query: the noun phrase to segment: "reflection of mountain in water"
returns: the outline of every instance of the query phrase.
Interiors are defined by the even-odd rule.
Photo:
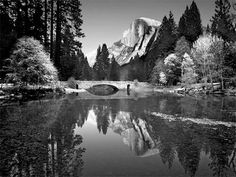
[[[114,101],[93,102],[91,107],[95,113],[98,130],[106,134],[108,128],[111,128],[113,132],[117,133],[123,137],[123,142],[130,147],[130,150],[134,152],[137,156],[143,157],[147,157],[151,155],[160,155],[162,162],[171,168],[175,159],[178,159],[185,171],[190,176],[195,176],[201,160],[200,155],[201,154],[209,158],[209,167],[212,171],[213,176],[231,176],[235,174],[236,154],[236,129],[234,126],[224,126],[226,125],[230,125],[230,121],[226,124],[215,124],[199,123],[190,120],[186,121],[181,121],[180,119],[172,120],[158,118],[158,117],[151,114],[154,109],[151,104],[147,104],[149,99],[142,100],[123,102],[125,100],[113,102]],[[162,111],[167,112],[173,110],[177,110],[175,106],[170,107],[168,100],[164,99],[160,99],[157,104]],[[230,115],[228,120],[232,120],[232,115]],[[144,105],[141,110],[140,105]],[[172,109],[167,110],[168,106]],[[175,117],[174,113],[171,117]],[[185,107],[185,109],[191,109],[186,107]],[[198,114],[196,111],[194,115]],[[208,111],[212,111],[210,108]]]
[[[136,155],[141,156],[147,156],[155,154],[159,152],[157,148],[157,143],[153,141],[149,134],[147,128],[148,130],[147,125],[145,121],[141,119],[136,120],[132,120],[131,118],[131,114],[127,112],[118,112],[114,121],[113,123],[112,121],[109,127],[115,132],[121,135],[123,138],[124,143],[129,146],[132,151],[135,152]]]

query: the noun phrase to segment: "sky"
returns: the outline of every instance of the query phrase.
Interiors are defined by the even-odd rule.
[[[100,44],[106,43],[108,47],[112,45],[115,42],[121,39],[124,31],[128,29],[131,23],[136,19],[142,17],[152,18],[161,22],[164,16],[169,14],[170,10],[174,15],[177,24],[179,20],[185,10],[187,5],[190,7],[192,0],[81,0],[82,5],[81,10],[82,8],[83,21],[82,30],[85,34],[85,37],[81,41],[83,46],[82,49],[86,56],[87,55],[96,50]],[[211,18],[214,14],[215,4],[214,5],[215,0],[195,0],[196,3],[200,11],[203,26],[206,26]]]

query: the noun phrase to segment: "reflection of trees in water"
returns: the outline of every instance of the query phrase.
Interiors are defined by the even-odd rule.
[[[211,126],[179,122],[170,122],[163,120],[156,118],[158,117],[146,116],[149,117],[149,124],[151,124],[153,128],[152,137],[156,139],[160,139],[160,155],[164,163],[168,161],[169,168],[173,162],[175,156],[173,154],[177,153],[177,156],[186,173],[190,176],[195,176],[200,160],[200,153],[204,152],[210,156],[210,162],[209,166],[212,171],[214,176],[231,176],[235,170],[235,166],[233,165],[235,162],[235,157],[233,157],[233,153],[235,153],[235,145],[236,141],[235,128],[233,127],[231,128],[223,126],[209,127]],[[230,162],[234,161],[234,163]]]
[[[100,133],[102,130],[103,134],[105,134],[107,133],[107,129],[109,125],[109,116],[110,110],[109,112],[109,107],[105,105],[95,105],[93,108],[95,114],[97,119],[96,118],[97,122],[97,127]]]
[[[150,116],[148,113],[159,109],[164,112],[185,115],[189,115],[197,117],[201,117],[212,114],[214,115],[219,114],[215,111],[221,109],[230,109],[234,106],[231,99],[226,101],[221,98],[214,98],[214,100],[195,99],[186,97],[180,98],[176,97],[168,98],[163,97],[158,100],[153,100],[153,98],[145,99],[139,99],[138,101],[128,100],[125,102],[129,109],[127,110],[117,100],[95,101],[92,102],[93,108],[97,117],[98,130],[102,132],[104,127],[106,132],[109,125],[109,115],[112,115],[112,122],[114,123],[120,111],[126,111],[130,116],[130,122],[134,125],[132,131],[138,132],[139,129],[142,143],[140,143],[139,137],[133,136],[134,142],[130,145],[137,155],[143,155],[150,147],[149,142],[144,138],[142,128],[140,132],[139,119],[141,119],[147,122],[147,130],[154,142],[158,142],[157,146],[163,163],[167,165],[170,169],[175,158],[177,158],[187,174],[190,176],[195,176],[200,162],[200,154],[204,153],[209,156],[210,161],[209,166],[214,176],[230,176],[235,170],[235,156],[232,155],[236,152],[234,148],[236,140],[235,128],[231,128],[222,126],[213,127],[205,125],[199,125],[190,123],[176,122],[171,122]],[[223,114],[218,115],[218,119],[223,116],[223,120],[228,119],[227,114]],[[132,133],[131,131],[125,133]]]
[[[210,161],[209,167],[216,176],[230,176],[229,171],[235,171],[235,165],[236,161],[235,154],[236,141],[235,128],[221,126],[213,127],[188,123],[178,122],[171,122],[151,116],[147,113],[160,111],[164,113],[188,115],[199,117],[212,114],[221,117],[225,120],[231,120],[227,114],[220,114],[216,110],[223,109],[234,109],[235,105],[234,100],[222,100],[220,97],[213,101],[209,100],[195,99],[184,97],[170,97],[160,96],[159,98],[151,97],[146,99],[142,98],[137,100],[78,100],[71,98],[53,102],[45,102],[32,104],[20,107],[10,107],[0,108],[0,176],[10,176],[14,174],[18,176],[71,176],[81,175],[83,167],[82,153],[85,151],[80,146],[83,138],[79,135],[75,135],[73,130],[76,124],[82,127],[86,121],[89,110],[93,109],[97,118],[97,124],[99,132],[106,134],[110,123],[116,120],[118,114],[122,111],[130,115],[128,128],[137,134],[132,145],[132,149],[138,155],[142,155],[150,149],[158,147],[162,161],[171,169],[174,159],[178,159],[189,176],[194,176],[198,168],[200,161],[200,153],[208,154]],[[145,122],[146,130],[140,125],[140,120]],[[151,145],[152,141],[156,143],[156,147]],[[151,139],[144,132],[147,131]]]
[[[235,133],[230,132],[230,131],[223,127],[219,127],[217,130],[209,132],[209,136],[211,137],[211,141],[209,142],[210,150],[210,156],[211,162],[209,165],[212,170],[214,174],[214,176],[228,176],[227,171],[231,168],[235,173],[236,175],[236,169],[234,165],[236,159],[231,159],[234,157],[230,158],[230,157],[234,152],[235,154],[235,148],[236,142]]]
[[[0,160],[0,176],[21,176],[23,177],[38,176],[36,177],[45,176],[49,177],[54,176],[62,177],[67,176],[76,176],[82,173],[83,166],[82,153],[86,150],[80,147],[83,138],[79,135],[74,135],[73,128],[74,130],[77,115],[71,113],[75,111],[75,107],[66,100],[62,101],[37,102],[30,105],[19,107],[4,107],[0,108]]]
[[[185,170],[185,173],[190,174],[188,175],[192,177],[195,176],[196,172],[197,171],[200,159],[200,155],[201,149],[199,145],[201,143],[197,142],[196,143],[197,139],[194,139],[194,136],[192,132],[188,132],[187,134],[181,134],[182,138],[180,139],[179,140],[179,144],[177,147],[177,152],[179,160],[181,164]]]

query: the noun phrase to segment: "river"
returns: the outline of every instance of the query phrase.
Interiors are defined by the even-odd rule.
[[[115,176],[126,176],[195,177],[221,176],[230,177],[236,176],[236,97],[224,97],[206,96],[200,97],[180,96],[157,93],[143,96],[138,95],[122,97],[93,97],[86,98],[79,95],[69,95],[62,97],[27,102],[16,105],[0,106],[0,176],[39,177]]]

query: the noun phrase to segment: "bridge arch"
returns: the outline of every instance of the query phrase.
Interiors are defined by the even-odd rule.
[[[130,89],[134,88],[134,82],[130,81],[77,81],[77,83],[80,89],[88,89],[94,86],[99,85],[110,85],[110,86],[118,88],[120,90],[126,90],[128,86],[128,84]]]
[[[102,96],[115,94],[118,90],[119,92],[119,90],[116,86],[107,84],[97,84],[99,85],[94,85],[91,87],[87,89],[86,90],[92,94],[96,95],[100,95]]]

